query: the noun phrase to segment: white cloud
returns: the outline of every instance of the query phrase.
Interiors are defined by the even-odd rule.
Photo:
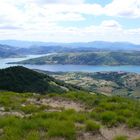
[[[89,15],[98,17],[100,15],[106,15],[114,17],[119,16],[119,17],[136,18],[140,18],[140,0],[127,0],[127,2],[122,0],[114,0],[109,4],[104,7],[98,4],[90,4],[84,3],[84,0],[19,0],[21,1],[13,0],[0,0],[0,39],[17,39],[51,41],[59,41],[63,42],[63,41],[67,42],[74,41],[84,41],[101,40],[118,41],[116,40],[123,41],[130,41],[140,43],[140,28],[136,29],[124,29],[117,21],[113,20],[109,20],[103,21],[100,25],[96,26],[92,25],[92,23],[87,27],[78,28],[72,27],[65,27],[59,23],[62,21],[79,21],[79,23],[87,19],[86,18],[85,15]]]
[[[113,2],[105,6],[104,11],[106,15],[113,16],[117,16],[131,18],[140,18],[140,0],[126,0],[128,1],[122,0],[113,0]]]
[[[121,28],[121,26],[117,21],[113,20],[104,20],[106,21],[102,21],[101,26],[107,28],[119,28],[117,29]]]
[[[81,4],[85,2],[85,0],[30,0],[36,2],[40,4],[54,3],[58,3],[69,4]]]

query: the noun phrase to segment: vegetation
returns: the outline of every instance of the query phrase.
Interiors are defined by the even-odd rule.
[[[82,135],[87,132],[91,134],[91,136],[95,136],[100,134],[103,135],[101,129],[106,129],[106,127],[113,128],[119,127],[121,125],[125,125],[127,129],[133,130],[137,130],[139,135],[140,129],[140,105],[139,101],[135,100],[131,100],[126,98],[116,97],[109,97],[98,95],[89,94],[84,92],[71,92],[73,91],[63,94],[50,94],[44,95],[28,93],[24,93],[4,92],[0,92],[0,140],[32,140],[49,139],[56,138],[68,140],[76,140],[79,134]],[[126,140],[126,137],[113,135],[112,139],[117,140]],[[68,109],[66,106],[72,103],[76,105],[72,107],[74,108]],[[76,111],[77,106],[82,106],[82,110]],[[53,106],[53,103],[56,104],[55,102],[59,102],[57,106]],[[134,133],[134,136],[131,136],[132,138],[135,137],[136,133]],[[60,106],[63,102],[64,106]],[[46,102],[48,98],[49,102]]]
[[[127,140],[127,136],[117,136],[113,139],[116,140]]]
[[[140,65],[140,52],[105,52],[101,51],[103,52],[93,52],[75,53],[63,53],[46,56],[38,58],[31,59],[19,62],[17,63],[24,64],[59,64],[68,64],[85,65]]]
[[[74,72],[46,72],[50,75],[59,80],[64,81],[67,83],[80,86],[91,92],[95,92],[100,93],[107,95],[117,95],[127,97],[136,98],[140,98],[140,76],[139,74],[123,72],[98,72],[92,73]]]
[[[45,74],[42,74],[26,68],[21,66],[17,66],[15,67],[10,67],[5,69],[1,69],[0,72],[0,90],[6,90],[18,92],[30,92],[45,93],[52,92],[57,93],[61,93],[65,92],[69,90],[78,90],[81,88],[67,84],[66,84],[63,82],[61,82]]]
[[[94,132],[95,133],[99,132],[100,126],[100,125],[95,122],[91,120],[87,120],[89,121],[86,121],[86,131]]]

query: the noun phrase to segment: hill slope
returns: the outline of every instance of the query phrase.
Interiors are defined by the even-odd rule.
[[[140,65],[140,52],[93,52],[89,53],[64,53],[51,55],[38,58],[26,60],[18,63],[23,64],[68,64],[85,65]]]
[[[54,72],[56,73],[50,72],[46,72],[55,78],[66,82],[67,83],[68,83],[80,86],[86,89],[87,90],[94,92],[102,93],[106,95],[116,95],[128,97],[133,97],[138,98],[140,99],[140,74],[121,72],[100,72],[92,73],[74,72]]]
[[[12,57],[17,56],[17,53],[15,52],[16,48],[6,45],[4,45],[0,44],[0,58]]]
[[[50,94],[44,95],[23,93],[3,92],[0,91],[0,140],[140,140],[140,102],[135,100],[131,100],[126,98],[114,97],[108,97],[99,95],[95,95],[81,92],[69,92],[65,94]]]
[[[45,74],[41,74],[32,70],[19,66],[15,67],[12,67],[0,70],[0,90],[6,90],[20,92],[35,92],[44,93],[51,92],[60,93],[64,92],[68,90],[72,90],[77,89],[69,85],[62,82],[60,82],[49,76]]]

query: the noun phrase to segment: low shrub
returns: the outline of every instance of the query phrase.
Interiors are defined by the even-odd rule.
[[[138,127],[136,128],[140,128],[140,119],[135,117],[130,118],[127,122],[127,125],[131,128]]]
[[[103,124],[104,124],[110,127],[116,124],[117,122],[117,117],[116,113],[111,111],[106,111],[108,112],[104,112],[100,114],[100,118]]]
[[[128,139],[127,136],[117,136],[112,140],[127,140]]]
[[[86,121],[86,131],[90,131],[96,133],[97,131],[98,133],[100,129],[100,125],[95,122],[91,120],[87,120],[89,121]]]
[[[50,126],[47,133],[48,137],[61,137],[66,139],[67,140],[75,140],[76,138],[76,132],[75,128],[74,123],[73,123],[69,121],[61,121],[53,120],[50,122]]]

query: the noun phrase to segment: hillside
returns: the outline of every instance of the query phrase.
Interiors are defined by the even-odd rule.
[[[0,58],[14,57],[19,55],[15,52],[16,48],[6,45],[4,45],[0,44]]]
[[[139,74],[123,72],[97,72],[93,73],[79,72],[54,72],[46,72],[55,78],[70,84],[77,85],[82,87],[85,88],[85,89],[93,92],[102,93],[109,96],[112,95],[116,95],[135,98],[140,98],[140,76]]]
[[[140,102],[135,100],[131,100],[126,98],[114,97],[108,97],[99,95],[95,95],[82,92],[69,92],[65,94],[50,94],[44,95],[28,93],[0,92],[0,140],[140,140]]]
[[[0,70],[0,90],[4,90],[20,92],[30,92],[45,93],[52,92],[57,93],[61,93],[65,92],[69,90],[76,90],[76,87],[63,83],[65,82],[60,82],[49,76],[45,74],[42,74],[26,68],[19,66],[15,67],[12,67]]]
[[[84,52],[86,53],[63,53],[46,56],[38,58],[26,60],[18,63],[23,64],[39,64],[37,65],[46,64],[67,64],[84,65],[140,65],[140,52],[94,52],[88,53]]]

